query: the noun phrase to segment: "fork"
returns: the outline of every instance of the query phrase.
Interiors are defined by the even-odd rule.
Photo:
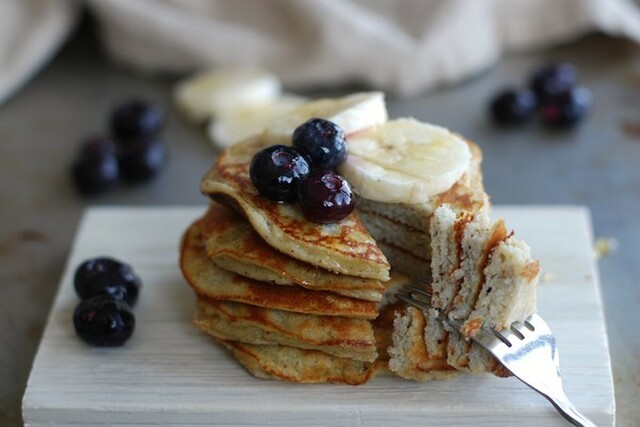
[[[539,315],[533,314],[522,322],[514,322],[508,330],[498,331],[486,328],[481,328],[472,340],[488,351],[510,371],[515,377],[550,401],[556,409],[567,421],[576,426],[595,427],[593,423],[580,413],[570,402],[563,389],[559,368],[559,356],[555,337],[546,323]],[[422,298],[430,299],[431,295],[429,291],[413,286],[404,286],[395,296],[399,300],[424,311],[430,310],[431,306]],[[460,331],[461,322],[449,319],[440,312],[437,319],[448,324],[453,330]]]

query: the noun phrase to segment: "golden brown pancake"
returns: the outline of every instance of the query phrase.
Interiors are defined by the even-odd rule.
[[[540,267],[538,262],[532,259],[529,247],[507,230],[503,220],[493,221],[484,213],[473,214],[469,212],[457,214],[446,205],[437,209],[433,215],[431,227],[432,239],[432,266],[433,276],[431,306],[462,325],[459,330],[443,326],[441,322],[431,320],[438,312],[431,313],[427,323],[440,323],[433,327],[427,341],[427,348],[433,352],[446,353],[449,364],[457,369],[473,373],[490,372],[500,376],[509,375],[508,371],[491,355],[469,340],[486,323],[489,328],[500,330],[507,328],[515,321],[522,321],[536,310],[536,285]]]
[[[338,222],[331,224],[317,224],[306,219],[296,203],[278,203],[260,196],[251,182],[249,171],[250,162],[254,154],[266,144],[259,138],[252,138],[229,148],[220,155],[214,167],[206,174],[201,183],[201,191],[210,197],[236,209],[245,215],[255,230],[267,243],[281,252],[300,260],[337,273],[353,276],[381,280],[388,280],[390,267],[384,255],[355,212]]]
[[[378,372],[377,364],[336,357],[319,351],[299,349],[280,345],[254,345],[231,341],[219,341],[231,351],[236,358],[250,373],[259,378],[276,379],[302,383],[321,383],[325,382],[356,385],[365,383]]]
[[[297,286],[279,286],[246,278],[219,268],[207,257],[199,228],[196,222],[190,226],[183,237],[180,255],[180,265],[183,275],[187,281],[199,295],[213,299],[235,301],[257,306],[301,313],[362,318],[374,318],[378,315],[376,303],[347,297],[324,291],[313,291]]]
[[[219,267],[246,277],[261,281],[275,283],[281,285],[298,285],[311,290],[325,290],[352,297],[372,301],[380,301],[385,288],[380,281],[337,274],[290,257],[272,248],[256,233],[248,222],[237,213],[213,201],[208,211],[198,223],[206,243],[207,254]]]
[[[359,198],[357,208],[360,217],[392,265],[394,269],[410,275],[414,280],[425,281],[430,277],[430,245],[429,222],[436,208],[446,203],[456,212],[468,211],[475,213],[489,208],[489,199],[483,188],[481,167],[482,154],[477,144],[467,141],[472,155],[471,162],[468,169],[451,188],[423,203],[410,204],[381,202]]]
[[[277,344],[306,349],[319,350],[332,355],[357,360],[372,362],[377,358],[376,344],[371,323],[366,320],[333,316],[321,316],[297,313],[259,307],[233,302],[220,301],[198,298],[194,323],[206,332],[218,339],[238,341],[250,344]]]
[[[393,324],[395,317],[395,313],[402,307],[400,303],[395,302],[395,303],[385,305],[380,309],[380,313],[378,317],[371,321],[373,327],[377,350],[378,350],[378,361],[383,363],[386,368],[388,368],[389,355],[388,350],[393,343],[392,339],[393,329]]]
[[[426,320],[423,312],[412,307],[401,307],[395,310],[395,316],[392,340],[393,344],[388,350],[390,358],[389,363],[390,370],[403,378],[422,381],[447,378],[460,373],[447,363],[446,355],[429,353],[425,341],[425,334],[430,333],[426,328]]]

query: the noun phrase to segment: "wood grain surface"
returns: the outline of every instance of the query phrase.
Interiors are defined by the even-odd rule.
[[[181,207],[153,208],[103,207],[87,210],[80,227],[34,363],[23,402],[23,412],[26,426],[115,425],[299,425],[374,426],[409,425],[568,426],[547,401],[514,378],[502,379],[486,375],[460,377],[448,380],[419,383],[391,377],[379,377],[362,386],[302,385],[254,379],[230,355],[191,324],[194,302],[193,293],[183,281],[177,263],[180,234],[204,208]],[[495,207],[493,218],[503,217],[530,246],[543,265],[543,280],[539,288],[539,310],[558,338],[564,387],[575,405],[600,426],[613,425],[615,409],[610,363],[596,266],[593,259],[591,225],[588,210],[578,207]],[[123,348],[90,348],[75,336],[71,319],[77,301],[72,282],[75,267],[87,257],[108,255],[130,262],[145,284],[136,310],[137,324],[135,335]]]

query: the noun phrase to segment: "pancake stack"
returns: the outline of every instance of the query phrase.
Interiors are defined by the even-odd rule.
[[[299,108],[295,123],[311,110],[326,113],[347,130],[347,143],[361,148],[340,166],[358,195],[356,210],[336,223],[320,224],[306,220],[297,204],[275,202],[260,196],[251,181],[249,170],[254,153],[276,142],[283,142],[292,122],[230,146],[220,154],[214,166],[203,178],[199,189],[212,201],[207,213],[188,227],[182,240],[180,263],[183,274],[197,296],[195,324],[221,344],[255,377],[306,383],[323,382],[361,384],[383,371],[405,378],[422,381],[446,378],[464,372],[509,375],[502,365],[470,340],[481,327],[503,329],[535,312],[535,294],[539,268],[525,243],[517,240],[501,221],[494,223],[488,218],[489,202],[482,185],[481,152],[477,146],[441,128],[408,119],[387,121],[381,95],[357,94],[341,100],[323,100]],[[432,291],[431,311],[423,312],[393,299],[394,294],[408,282]],[[448,330],[438,318],[441,313],[463,324],[461,330]],[[432,170],[422,171],[422,161],[432,166]]]
[[[181,251],[181,267],[185,277],[197,295],[196,325],[230,349],[238,361],[257,377],[305,382],[364,383],[385,364],[377,362],[379,353],[371,320],[378,317],[378,307],[389,281],[389,266],[384,255],[354,213],[337,224],[322,226],[310,223],[291,205],[271,202],[260,197],[250,182],[248,168],[252,156],[261,142],[257,140],[235,146],[221,155],[215,166],[203,181],[202,190],[215,200],[205,215],[190,226],[184,236]]]

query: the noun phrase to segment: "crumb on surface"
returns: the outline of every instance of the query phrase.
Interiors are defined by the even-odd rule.
[[[541,283],[550,283],[556,280],[557,276],[555,273],[546,272],[548,273],[544,273],[541,277]]]
[[[617,239],[609,237],[601,237],[595,240],[593,250],[595,259],[597,260],[609,255],[617,249],[618,243]]]

